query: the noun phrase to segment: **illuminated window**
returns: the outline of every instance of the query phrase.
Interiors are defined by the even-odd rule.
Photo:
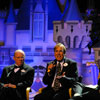
[[[70,48],[70,36],[67,36],[65,39],[66,45],[67,43],[68,48]]]
[[[44,13],[35,13],[34,16],[34,23],[33,27],[34,35],[33,33],[34,39],[43,39],[44,33]]]

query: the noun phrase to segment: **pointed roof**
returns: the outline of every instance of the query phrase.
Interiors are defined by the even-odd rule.
[[[71,0],[70,3],[69,7],[64,16],[63,19],[65,21],[80,20],[78,21],[82,20],[82,16],[81,15],[78,7],[77,2],[76,0]]]
[[[13,4],[12,0],[11,0],[10,5],[9,11],[8,14],[6,21],[6,23],[15,23],[16,21],[15,20],[15,16],[13,8]]]
[[[65,8],[63,14],[60,10],[60,8],[57,2],[57,0],[27,0],[23,0],[22,4],[19,10],[18,17],[17,15],[17,20],[18,24],[16,28],[18,29],[16,30],[28,30],[29,29],[30,21],[30,1],[34,2],[33,3],[32,6],[33,4],[33,11],[37,12],[38,10],[40,12],[41,10],[41,12],[46,10],[46,2],[48,5],[47,9],[48,11],[48,29],[51,30],[53,29],[53,21],[55,21],[60,20],[58,21],[62,20],[62,18],[66,11],[69,5],[69,0],[68,0],[64,3],[67,3],[65,4]]]
[[[16,28],[18,30],[29,30],[30,22],[30,1],[32,0],[23,0],[22,4],[21,5],[18,13],[17,20],[18,24]],[[34,8],[35,2],[34,0],[32,2]]]
[[[44,12],[42,5],[42,2],[38,0],[35,8],[34,12]]]
[[[62,18],[67,9],[69,5],[69,0],[66,0],[68,1],[64,3],[66,3],[65,6],[64,12],[62,13],[59,6],[57,2],[57,0],[48,0],[48,29],[53,29],[53,21],[58,21],[62,20]],[[61,3],[61,2],[60,1],[60,3]]]

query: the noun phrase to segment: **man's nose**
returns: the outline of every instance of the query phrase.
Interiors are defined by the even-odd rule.
[[[60,51],[58,51],[58,54],[60,54]]]

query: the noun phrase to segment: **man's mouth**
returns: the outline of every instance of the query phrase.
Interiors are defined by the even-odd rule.
[[[62,56],[59,55],[56,57],[60,58]]]

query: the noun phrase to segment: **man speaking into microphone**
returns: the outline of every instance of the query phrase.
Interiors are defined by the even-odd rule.
[[[34,69],[26,64],[24,63],[25,55],[24,51],[20,50],[16,50],[14,54],[14,57],[13,58],[15,62],[15,64],[5,67],[3,70],[0,81],[0,100],[26,100],[26,88],[31,86],[33,82],[34,74]]]
[[[73,86],[75,89],[76,84],[74,87],[74,83],[77,81],[78,77],[77,63],[74,61],[65,57],[66,52],[66,48],[63,44],[59,43],[54,47],[54,52],[55,60],[52,61],[47,64],[47,66],[45,74],[43,78],[43,81],[46,86],[47,84],[47,87],[43,89],[42,93],[38,94],[34,97],[34,100],[67,100],[69,98],[69,94],[68,92],[69,88]]]

